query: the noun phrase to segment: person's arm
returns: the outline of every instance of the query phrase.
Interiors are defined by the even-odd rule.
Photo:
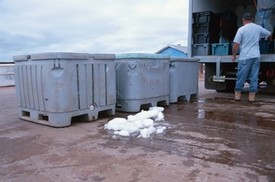
[[[235,62],[237,53],[239,49],[239,47],[242,41],[242,33],[243,35],[242,31],[243,32],[241,28],[239,28],[235,36],[233,41],[232,52],[232,62]]]
[[[272,36],[271,32],[261,27],[262,28],[261,35],[261,36],[266,38],[267,39],[272,40]]]
[[[234,42],[233,44],[232,53],[232,62],[235,62],[237,53],[239,49],[239,44]]]

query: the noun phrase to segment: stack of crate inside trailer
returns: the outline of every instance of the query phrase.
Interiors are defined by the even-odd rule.
[[[210,11],[202,11],[204,12],[199,12],[193,13],[193,22],[192,27],[193,31],[192,35],[193,41],[192,48],[193,56],[197,56],[195,55],[201,56],[210,55],[211,53],[211,43],[218,43],[219,39],[219,16],[216,14]]]
[[[232,54],[232,42],[234,38],[238,28],[237,25],[237,16],[233,13],[230,11],[224,11],[226,12],[219,13],[220,18],[219,27],[220,25],[219,39],[219,43],[216,43],[211,45],[212,49],[212,55],[220,55],[218,56],[228,55]]]
[[[210,11],[199,12],[193,13],[192,37],[193,39],[192,50],[193,56],[221,55],[227,55],[231,54],[232,41],[233,41],[235,35],[238,28],[237,25],[237,16],[230,11],[226,11],[221,13],[216,14]]]

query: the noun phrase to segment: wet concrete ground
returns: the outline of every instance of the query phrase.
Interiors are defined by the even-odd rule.
[[[155,135],[148,139],[132,137],[115,137],[102,127],[112,118],[104,116],[99,120],[92,122],[75,122],[72,126],[64,128],[53,128],[20,120],[16,112],[15,88],[11,87],[0,88],[0,167],[0,181],[7,181],[96,181],[115,181],[124,182],[146,181],[151,182],[162,181],[199,181],[219,182],[234,181],[275,181],[275,95],[258,94],[255,103],[249,104],[245,94],[241,102],[234,102],[232,93],[218,93],[214,91],[205,90],[200,82],[200,92],[197,100],[190,102],[180,102],[165,108],[165,120],[163,124],[169,127],[163,135]],[[129,114],[121,113],[116,115],[125,117]]]

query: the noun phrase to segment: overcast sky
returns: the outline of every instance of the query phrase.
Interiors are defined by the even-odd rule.
[[[0,61],[11,61],[14,55],[38,53],[41,52],[58,52],[62,51],[71,52],[104,53],[146,52],[153,53],[169,44],[178,44],[187,45],[188,19],[188,0],[0,0]]]

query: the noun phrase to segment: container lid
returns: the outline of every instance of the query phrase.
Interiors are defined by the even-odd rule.
[[[161,54],[139,53],[126,53],[124,54],[116,54],[115,57],[117,59],[169,59],[170,57],[169,55]]]
[[[14,66],[14,63],[10,63],[2,64],[1,62],[0,67],[9,67]]]
[[[200,60],[201,59],[191,58],[185,58],[173,57],[169,59],[171,60],[169,61],[174,62],[199,62]]]
[[[26,61],[28,60],[30,56],[28,55],[16,55],[18,56],[13,56],[13,59],[15,62]]]
[[[42,60],[51,60],[55,59],[64,60],[88,60],[89,58],[89,54],[85,53],[80,53],[62,52],[51,52],[47,53],[43,53],[33,54],[30,55],[30,59],[35,61]]]
[[[13,64],[14,62],[15,61],[9,60],[0,60],[0,64]]]
[[[113,59],[114,61],[115,55],[113,54],[95,54],[81,53],[63,52],[50,52],[46,53],[40,53],[28,55],[24,55],[14,56],[13,58],[15,62],[24,61],[28,61],[26,60],[31,59],[32,61],[47,60],[88,60],[92,59],[97,60],[106,60]]]
[[[115,58],[115,54],[89,54],[89,57],[94,59],[95,60],[114,60]]]

